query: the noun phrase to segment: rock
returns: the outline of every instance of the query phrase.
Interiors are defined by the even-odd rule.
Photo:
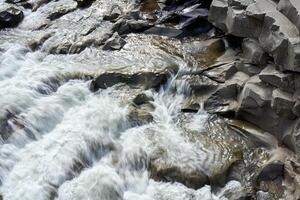
[[[240,95],[240,109],[245,110],[254,109],[260,107],[262,107],[267,104],[270,104],[271,101],[272,89],[265,85],[261,83],[261,82],[258,77],[259,76],[254,76],[247,82]]]
[[[299,1],[295,0],[279,0],[279,2],[277,8],[280,12],[284,14],[297,28],[299,31],[300,29],[300,6]]]
[[[158,27],[153,27],[143,32],[146,34],[151,34],[156,35],[165,36],[173,38],[179,37],[183,32],[184,31],[173,28],[159,27]]]
[[[223,83],[234,75],[237,71],[237,70],[234,64],[233,63],[229,63],[219,66],[215,67],[212,69],[205,71],[203,74],[213,80],[220,83]]]
[[[172,70],[178,70],[176,69],[166,69],[155,72],[149,71],[132,73],[110,72],[106,72],[100,75],[95,79],[92,82],[90,88],[92,91],[96,91],[99,89],[105,89],[114,85],[121,83],[123,83],[135,88],[139,87],[143,87],[145,89],[154,88],[158,88],[167,81],[170,75],[175,71]]]
[[[274,65],[269,64],[264,70],[263,69],[259,75],[259,78],[264,82],[288,92],[294,92],[295,90],[295,81],[293,75],[289,73],[284,73],[279,71],[275,69]]]
[[[273,90],[272,97],[271,106],[274,111],[280,116],[286,117],[290,119],[294,119],[297,117],[293,114],[292,110],[294,106],[295,102],[292,95],[288,93],[282,91],[278,89],[274,89],[276,90]]]
[[[77,7],[82,8],[88,7],[95,1],[93,0],[75,0],[77,4]]]
[[[216,91],[216,90],[219,86],[219,83],[216,82],[205,76],[199,75],[191,75],[187,76],[188,75],[184,76],[181,79],[185,80],[187,86],[191,91],[194,94],[198,96],[204,96],[209,95]]]
[[[242,44],[243,56],[247,61],[253,64],[260,65],[264,65],[267,63],[268,57],[268,56],[264,51],[257,40],[253,39],[245,38],[247,39],[244,39]]]
[[[245,73],[249,75],[249,76],[253,76],[259,74],[262,70],[263,69],[259,66],[254,65],[250,63],[246,63],[243,61],[236,61],[235,64],[235,66],[237,70]]]
[[[258,183],[259,182],[264,181],[268,181],[283,180],[284,176],[284,163],[283,163],[280,161],[275,161],[271,163],[270,163],[263,167],[263,168],[259,174],[257,178]]]
[[[134,104],[139,106],[140,105],[147,103],[154,100],[152,97],[150,97],[143,93],[140,94],[139,94],[134,98],[133,102]]]
[[[153,25],[150,25],[147,21],[143,20],[129,19],[121,18],[123,19],[120,19],[113,25],[112,30],[119,33],[121,35],[125,35],[131,33],[137,33],[142,32],[150,28]]]
[[[238,106],[237,99],[238,95],[245,83],[249,78],[250,77],[246,74],[242,72],[237,72],[232,78],[225,82],[225,84],[220,85],[216,92],[214,93],[205,101],[204,106],[205,110],[206,110],[210,113],[218,113],[222,114],[230,112],[234,112],[237,110]]]
[[[103,20],[113,21],[117,19],[122,13],[121,9],[117,6],[114,6],[110,12],[109,14],[105,15],[104,14]]]
[[[293,108],[293,113],[298,117],[300,117],[300,100],[298,99],[295,104]]]
[[[153,106],[150,104],[144,104],[137,107],[133,106],[132,105],[129,109],[128,119],[132,125],[141,125],[149,123],[153,121],[153,117],[151,113],[153,110]]]
[[[105,44],[104,44],[102,49],[105,50],[120,50],[126,43],[126,41],[122,38],[121,38],[117,32],[115,33],[114,33],[112,37],[105,42]]]
[[[179,167],[173,166],[168,166],[160,165],[154,162],[153,160],[150,166],[151,178],[158,181],[173,182],[179,182],[190,188],[198,189],[209,183],[209,179],[206,174],[199,170],[199,171],[195,170],[181,169]]]
[[[286,129],[284,131],[283,137],[282,139],[284,144],[290,148],[290,149],[298,154],[300,153],[300,120],[298,119],[297,119],[290,125],[286,125]]]
[[[23,20],[24,16],[23,12],[20,10],[13,7],[11,7],[1,12],[0,13],[0,29],[14,27],[16,26]]]
[[[218,0],[213,0],[209,13],[209,21],[224,32],[240,37],[246,37],[256,39],[259,43],[263,50],[273,57],[276,64],[280,66],[281,70],[300,71],[300,43],[299,32],[293,23],[285,16],[276,9],[277,5],[276,3],[270,0],[253,1],[255,0],[240,1]]]
[[[21,6],[25,8],[32,9],[33,5],[29,2],[26,0],[7,0],[4,2],[14,4],[18,6]]]

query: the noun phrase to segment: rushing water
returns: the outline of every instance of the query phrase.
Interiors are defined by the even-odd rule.
[[[10,127],[6,136],[2,138],[0,149],[0,163],[1,193],[5,199],[16,200],[22,199],[27,200],[62,199],[60,200],[99,199],[107,200],[122,199],[134,200],[140,199],[222,199],[222,193],[226,190],[240,190],[239,182],[229,182],[222,191],[213,194],[208,185],[196,190],[190,189],[179,183],[163,183],[151,179],[148,171],[149,157],[155,153],[157,145],[163,146],[169,151],[169,163],[179,162],[188,165],[196,165],[204,161],[204,156],[185,140],[179,128],[178,116],[180,112],[180,106],[184,99],[185,85],[173,79],[158,92],[150,90],[146,92],[154,98],[153,123],[133,127],[128,120],[128,104],[124,103],[122,94],[126,94],[128,89],[119,89],[114,87],[94,93],[89,91],[89,80],[67,79],[58,83],[55,88],[49,86],[54,77],[62,79],[61,74],[75,74],[80,72],[77,67],[70,69],[65,61],[56,66],[47,60],[41,52],[30,52],[21,46],[12,46],[2,53],[0,91],[1,117],[2,121],[9,120],[6,126]],[[204,112],[199,112],[191,119],[191,127],[195,130],[202,130],[208,115]]]
[[[177,80],[175,74],[159,91],[151,90],[143,91],[154,100],[151,100],[153,121],[142,125],[133,124],[128,117],[132,98],[142,90],[119,85],[94,93],[89,90],[91,78],[108,69],[134,71],[139,71],[176,66],[185,70],[195,65],[197,59],[188,56],[184,53],[190,48],[188,42],[183,45],[178,40],[132,34],[127,37],[127,43],[121,51],[109,52],[92,47],[86,49],[79,54],[58,55],[49,53],[50,46],[57,41],[49,40],[40,49],[33,51],[28,48],[27,38],[36,39],[48,32],[57,34],[56,39],[68,34],[68,30],[74,31],[83,28],[73,22],[86,18],[87,27],[83,27],[84,31],[90,31],[90,26],[111,7],[113,2],[126,10],[131,8],[134,1],[118,1],[98,0],[96,8],[80,9],[64,16],[50,26],[49,30],[31,30],[47,22],[46,16],[54,7],[65,3],[58,1],[52,2],[35,12],[25,10],[25,19],[17,29],[3,32],[0,36],[0,131],[1,135],[0,148],[0,193],[5,200],[94,200],[217,200],[236,199],[243,195],[241,183],[234,181],[227,182],[225,186],[213,191],[208,184],[196,190],[177,182],[167,181],[163,182],[152,177],[149,169],[151,162],[167,166],[175,166],[184,170],[204,171],[209,175],[214,174],[216,170],[221,170],[235,161],[233,149],[238,149],[237,146],[224,145],[221,141],[226,137],[222,129],[208,136],[200,133],[208,132],[209,115],[202,110],[197,113],[182,114],[181,107],[189,90],[184,81]],[[96,30],[96,34],[102,34],[111,24],[102,22]],[[69,39],[77,38],[72,34]],[[197,49],[201,40],[196,42]],[[74,1],[65,1],[71,5]],[[211,141],[206,144],[204,140]]]

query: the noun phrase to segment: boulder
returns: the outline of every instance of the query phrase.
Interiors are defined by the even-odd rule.
[[[148,34],[164,36],[174,38],[179,37],[183,32],[183,31],[178,29],[166,27],[151,27],[151,28],[145,31],[144,30],[144,34]]]
[[[250,63],[246,62],[242,60],[235,62],[235,66],[237,70],[245,73],[250,76],[253,76],[258,74],[262,71],[262,67],[260,66],[254,65]]]
[[[112,37],[105,42],[102,48],[104,50],[120,50],[126,43],[126,42],[123,38],[119,36],[119,35],[117,32],[113,34]]]
[[[284,163],[283,163],[280,161],[274,161],[270,163],[263,167],[257,178],[258,183],[259,182],[262,181],[273,181],[278,179],[283,180],[284,176]]]
[[[82,8],[88,7],[95,1],[93,0],[75,0],[77,4],[77,7]]]
[[[131,33],[136,33],[143,32],[153,26],[147,22],[147,21],[139,19],[131,19],[121,18],[113,25],[112,30],[116,32],[121,35],[125,35]]]
[[[241,110],[250,110],[265,106],[265,105],[270,104],[271,100],[272,93],[272,89],[266,85],[262,84],[257,75],[253,77],[252,76],[248,82],[247,82],[242,91],[239,98],[240,106],[239,106]]]
[[[166,69],[159,70],[152,72],[154,71],[142,71],[133,73],[121,72],[106,72],[100,75],[91,82],[90,88],[92,91],[96,91],[100,89],[105,89],[114,85],[122,83],[134,88],[138,88],[140,87],[146,89],[154,88],[158,88],[167,81],[171,74],[175,72],[176,74],[177,69],[174,69],[168,68]]]
[[[300,71],[300,43],[299,32],[295,25],[284,15],[276,9],[278,4],[270,0],[263,0],[259,1],[251,0],[240,1],[220,0],[213,0],[209,13],[209,21],[224,32],[240,37],[245,37],[257,40],[262,49],[274,58],[275,63],[281,67],[281,70]]]
[[[298,99],[295,104],[292,110],[293,110],[293,113],[298,117],[300,117],[300,100]]]
[[[175,166],[168,166],[160,165],[155,163],[151,163],[151,178],[152,178],[157,181],[174,182],[179,182],[190,188],[198,189],[209,183],[209,179],[207,175],[203,172],[199,170],[190,170],[185,168],[183,169],[180,168]]]
[[[113,21],[117,19],[122,13],[121,9],[117,6],[114,6],[108,14],[104,15],[103,20]]]
[[[133,103],[138,106],[146,103],[150,103],[148,102],[155,100],[151,97],[150,97],[143,93],[140,94],[139,94],[133,99]]]
[[[249,78],[250,77],[246,74],[242,72],[236,72],[238,73],[234,74],[232,78],[227,81],[223,84],[219,86],[219,88],[205,101],[204,106],[205,110],[206,110],[210,113],[218,113],[222,114],[230,112],[234,112],[238,109],[237,97],[245,83]]]
[[[7,0],[4,2],[14,4],[18,6],[21,6],[25,8],[32,9],[33,6],[32,5],[28,0]]]
[[[297,117],[293,114],[292,110],[294,106],[295,102],[295,101],[292,95],[288,93],[284,92],[279,89],[275,89],[274,91],[273,89],[272,96],[271,107],[279,116],[286,117],[290,119],[294,119]]]
[[[282,13],[296,26],[299,31],[300,29],[300,4],[298,0],[280,0],[278,4],[277,9]]]
[[[14,27],[16,26],[23,20],[24,16],[23,12],[17,8],[11,7],[5,10],[0,12],[0,29]]]
[[[259,77],[262,81],[271,85],[284,91],[290,92],[294,92],[295,90],[295,84],[294,75],[290,73],[284,73],[277,70],[276,70],[274,65],[270,64],[264,69],[263,69],[259,75]]]
[[[242,44],[243,56],[248,62],[253,64],[260,65],[264,65],[267,63],[268,57],[268,56],[264,51],[258,41],[254,39],[253,39],[248,38],[244,39]]]

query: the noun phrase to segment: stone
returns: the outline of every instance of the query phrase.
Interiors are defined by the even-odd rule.
[[[23,20],[24,16],[23,12],[20,10],[13,7],[11,7],[1,12],[0,13],[0,29],[7,28],[15,27],[16,26]]]
[[[206,71],[203,73],[206,77],[207,76],[215,81],[222,83],[223,83],[234,75],[237,71],[237,70],[234,64],[232,63],[227,63],[229,64],[225,64]]]
[[[292,110],[294,114],[298,117],[300,117],[300,100],[298,99],[295,104]]]
[[[149,29],[145,31],[144,30],[144,34],[149,34],[156,35],[165,36],[173,38],[180,37],[180,35],[184,32],[181,30],[173,28],[161,27],[153,27]]]
[[[294,106],[295,102],[292,95],[288,93],[282,91],[278,89],[274,89],[272,95],[271,108],[280,116],[286,117],[290,119],[294,119],[297,117],[293,114],[292,110]]]
[[[169,166],[159,165],[153,161],[150,165],[151,178],[152,178],[157,181],[174,182],[179,182],[190,188],[198,189],[209,183],[209,179],[207,175],[203,172],[199,170],[197,170],[191,171],[185,168],[183,169],[180,168],[175,166]]]
[[[217,113],[222,114],[232,112],[236,112],[237,108],[238,110],[238,105],[237,101],[238,95],[243,87],[245,83],[249,78],[250,77],[246,74],[242,72],[237,72],[237,73],[233,75],[233,77],[224,83],[225,84],[220,85],[218,89],[205,101],[204,106],[205,110],[206,110],[210,113]]]
[[[241,61],[237,61],[235,62],[235,66],[237,70],[245,73],[250,76],[253,76],[259,74],[262,70],[263,69],[259,66],[254,65],[250,63],[244,62],[242,59]]]
[[[268,181],[283,180],[284,178],[284,163],[283,163],[280,161],[274,161],[270,163],[263,167],[257,178],[258,183],[259,182],[264,181]]]
[[[300,29],[300,4],[298,0],[280,0],[277,6],[277,9],[282,13],[296,26],[299,31]]]
[[[130,106],[129,110],[128,119],[132,125],[141,125],[149,123],[153,121],[153,117],[151,113],[152,111],[153,113],[153,106],[149,104],[144,104],[142,105],[137,107],[135,106]]]
[[[112,37],[105,42],[102,48],[104,50],[120,50],[126,43],[126,42],[123,38],[119,36],[119,35],[117,32],[113,34]]]
[[[155,100],[151,97],[150,97],[143,93],[139,94],[133,99],[133,102],[134,104],[139,106],[140,105],[147,103],[150,103],[148,102]]]
[[[121,19],[120,19],[113,25],[112,30],[116,32],[121,35],[125,35],[131,33],[137,33],[142,32],[152,27],[152,25],[148,23],[148,22],[144,20],[128,19],[123,18]]]
[[[77,7],[82,8],[88,7],[95,1],[93,0],[75,0],[77,4]]]
[[[117,19],[122,13],[121,9],[117,6],[114,6],[110,12],[109,14],[104,15],[103,20],[113,21]]]
[[[257,40],[248,38],[244,39],[242,44],[243,56],[247,61],[253,64],[260,65],[264,65],[267,63],[268,57],[268,56],[264,51]]]
[[[7,0],[4,2],[14,4],[18,6],[21,6],[25,8],[32,9],[33,6],[29,1],[25,0]]]
[[[255,0],[241,1],[217,0],[213,0],[209,13],[209,17],[208,18],[211,23],[226,33],[234,35],[234,36],[251,38],[257,40],[263,50],[273,57],[276,64],[279,65],[282,71],[300,71],[300,41],[299,32],[295,25],[283,14],[277,10],[277,4],[270,0],[253,1]]]
[[[270,104],[271,100],[272,93],[272,89],[261,83],[261,82],[258,77],[259,76],[255,76],[250,78],[250,79],[245,85],[240,95],[240,109],[246,110],[250,109],[254,109],[260,107],[262,107],[267,104]]]
[[[121,83],[129,85],[130,87],[137,88],[141,87],[145,89],[148,89],[153,88],[158,89],[161,85],[165,83],[174,71],[176,72],[179,69],[172,69],[169,68],[165,69],[159,70],[155,72],[151,71],[144,71],[132,73],[120,72],[106,72],[100,75],[91,82],[90,88],[92,91],[96,91],[100,89],[105,89],[114,85]]]
[[[259,78],[264,82],[269,84],[273,86],[281,89],[284,91],[291,92],[291,93],[295,91],[295,81],[293,75],[294,74],[279,72],[281,71],[276,70],[274,65],[270,64],[264,69],[263,69],[259,75]]]

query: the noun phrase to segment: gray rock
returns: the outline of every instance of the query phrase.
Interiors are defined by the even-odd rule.
[[[120,50],[126,43],[126,41],[122,38],[121,38],[117,32],[115,33],[114,33],[112,37],[105,42],[105,44],[104,44],[102,49],[105,50]]]
[[[178,37],[184,32],[181,30],[173,28],[161,27],[151,27],[151,28],[145,31],[144,33],[147,34],[157,35],[170,37],[173,38]]]
[[[160,70],[155,72],[151,71],[141,71],[133,73],[121,72],[106,72],[100,75],[91,82],[90,88],[92,91],[96,91],[99,89],[105,89],[114,85],[121,83],[129,85],[130,87],[137,88],[141,87],[145,89],[156,88],[158,88],[167,81],[171,74],[172,73],[176,72],[177,69],[171,69],[167,68],[167,69]]]
[[[263,69],[259,66],[254,65],[250,63],[246,62],[242,60],[241,61],[237,61],[235,62],[235,66],[237,70],[245,73],[249,75],[249,76],[253,76],[259,74],[262,70]]]
[[[275,69],[274,65],[269,65],[259,74],[259,78],[264,82],[288,92],[294,92],[295,90],[295,84],[293,74],[288,73],[284,73],[279,71]]]
[[[150,97],[143,93],[139,94],[133,99],[133,102],[134,104],[139,106],[140,105],[147,103],[150,103],[148,102],[155,100],[151,97]]]
[[[205,110],[206,110],[211,113],[223,113],[234,112],[237,110],[238,106],[237,99],[238,95],[245,83],[249,78],[250,77],[246,74],[242,72],[237,72],[234,76],[223,84],[219,86],[219,87],[216,92],[215,92],[205,101],[204,106]]]
[[[296,116],[300,117],[300,100],[298,99],[295,104],[293,108],[293,112]]]
[[[131,33],[135,33],[142,32],[150,28],[153,25],[150,25],[147,21],[143,20],[127,19],[124,18],[120,19],[113,25],[112,30],[119,33],[121,35],[125,35]]]
[[[209,14],[209,21],[225,32],[236,36],[252,38],[258,40],[263,50],[273,57],[276,64],[280,66],[282,70],[300,71],[300,43],[299,32],[295,25],[284,15],[276,9],[277,5],[276,3],[270,0],[260,0],[262,1],[247,0],[243,1],[239,0],[234,1],[224,0],[213,0]]]
[[[23,12],[20,10],[13,7],[11,7],[5,10],[0,12],[0,29],[7,28],[15,27],[16,26],[23,20],[24,16]]]
[[[222,83],[223,83],[234,75],[237,71],[236,67],[235,67],[234,63],[230,63],[215,67],[210,70],[206,71],[205,71],[204,75],[210,78],[215,81]]]
[[[292,22],[293,22],[298,29],[299,31],[300,29],[300,2],[297,0],[280,0],[278,4],[277,9],[287,17]]]
[[[259,76],[254,76],[247,82],[242,91],[239,98],[240,104],[240,109],[244,110],[253,109],[260,107],[262,107],[268,104],[270,104],[271,100],[272,93],[272,89],[265,85],[261,83],[261,82],[258,77]]]
[[[282,91],[278,89],[274,89],[272,95],[271,108],[280,116],[289,118],[290,119],[294,119],[297,117],[293,114],[292,110],[294,106],[295,102],[295,101],[292,95],[288,93]]]
[[[283,163],[280,161],[275,161],[271,163],[270,163],[263,167],[263,168],[259,174],[257,178],[257,180],[258,182],[263,181],[273,181],[278,179],[282,180],[284,177],[284,163]]]
[[[257,40],[248,38],[246,39],[244,39],[242,45],[243,55],[246,60],[251,63],[258,65],[264,65],[267,63],[268,57],[268,56],[264,51]]]

